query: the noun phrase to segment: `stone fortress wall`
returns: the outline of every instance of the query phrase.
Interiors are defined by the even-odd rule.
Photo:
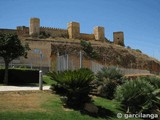
[[[0,33],[15,33],[20,37],[22,37],[21,40],[24,41],[28,42],[31,49],[28,53],[28,59],[25,59],[21,57],[18,62],[18,64],[30,64],[34,67],[45,68],[49,69],[52,62],[53,62],[50,57],[51,57],[51,45],[54,40],[49,41],[45,39],[41,39],[40,37],[43,33],[48,34],[49,34],[51,38],[57,37],[61,37],[68,38],[68,43],[70,39],[75,39],[86,40],[88,41],[93,40],[102,42],[105,41],[105,31],[104,27],[100,26],[96,26],[94,29],[92,34],[81,33],[80,30],[80,24],[77,22],[69,22],[66,29],[54,28],[48,27],[44,27],[40,26],[40,19],[38,18],[31,18],[30,21],[30,25],[29,27],[23,26],[17,26],[17,28],[15,29],[0,29]],[[113,35],[114,41],[113,39],[114,44],[121,45],[123,46],[124,44],[124,37],[123,32],[114,32]]]
[[[80,24],[77,22],[69,22],[67,25],[67,29],[54,28],[50,27],[44,27],[40,26],[40,19],[38,18],[31,18],[30,21],[30,25],[29,27],[23,26],[17,26],[17,28],[15,29],[0,29],[0,33],[17,33],[19,37],[20,36],[24,36],[27,37],[29,36],[38,37],[42,32],[48,34],[52,37],[63,37],[71,39],[81,39],[89,41],[90,40],[102,41],[102,43],[105,39],[105,31],[104,27],[100,26],[96,26],[94,29],[92,34],[80,33]],[[119,45],[124,46],[124,36],[123,32],[113,32],[113,43]]]
[[[47,27],[40,27],[40,32],[44,32],[49,34],[53,37],[68,37],[68,31],[64,29],[55,28]]]
[[[92,34],[80,33],[80,24],[77,22],[69,22],[67,25],[67,29],[54,28],[50,27],[44,27],[40,26],[40,19],[38,18],[31,18],[30,21],[30,25],[29,27],[23,26],[18,26],[17,29],[17,34],[20,36],[32,36],[37,37],[43,32],[47,33],[48,34],[52,37],[63,37],[71,39],[81,39],[89,41],[90,40],[102,41],[102,43],[105,39],[105,28],[101,26],[96,26],[94,29]],[[113,43],[119,45],[124,46],[124,36],[123,32],[113,32]]]

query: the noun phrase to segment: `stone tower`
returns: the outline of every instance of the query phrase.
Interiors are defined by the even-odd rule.
[[[114,44],[115,44],[119,45],[124,46],[124,36],[123,32],[113,32],[113,38]]]
[[[104,27],[103,27],[98,26],[94,28],[94,32],[95,40],[99,40],[104,41],[105,37],[104,31]]]
[[[38,36],[40,32],[40,19],[38,18],[31,18],[30,21],[29,34],[29,35],[34,36]]]
[[[76,39],[77,37],[77,40],[80,36],[80,24],[76,22],[71,22],[69,23],[68,24],[68,30],[69,38],[73,38]]]

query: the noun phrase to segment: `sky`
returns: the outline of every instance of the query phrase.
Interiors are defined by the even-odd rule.
[[[125,40],[125,46],[129,46],[134,49],[140,49],[144,53],[159,60],[160,60],[160,4],[160,0],[0,0],[0,28],[14,29],[18,26],[29,26],[29,22],[30,18],[35,17],[40,18],[41,22],[40,21],[41,26],[42,26],[67,29],[67,23],[72,21],[80,23],[80,33],[93,33],[93,28],[96,26],[103,26],[105,29],[105,37],[112,41],[113,41],[113,32],[123,31]]]

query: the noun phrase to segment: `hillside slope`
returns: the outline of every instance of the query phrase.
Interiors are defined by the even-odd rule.
[[[159,73],[160,71],[160,61],[157,60],[146,55],[136,51],[129,48],[125,48],[121,46],[112,44],[110,43],[91,42],[92,44],[93,51],[95,51],[96,55],[96,57],[92,59],[94,59],[98,62],[104,65],[112,65],[127,68],[143,69],[148,70],[153,73]],[[82,50],[84,49],[83,48],[80,44],[69,42],[66,42],[62,43],[52,43],[52,54],[56,54],[57,50],[62,54],[64,52],[69,54],[71,53],[77,55],[77,54],[81,49],[84,54],[85,57],[88,57],[86,52]]]

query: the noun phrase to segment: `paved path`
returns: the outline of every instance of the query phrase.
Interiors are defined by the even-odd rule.
[[[35,86],[0,86],[0,92],[3,91],[17,91],[30,90],[39,90],[39,87]],[[50,90],[50,86],[43,86],[43,90]]]

